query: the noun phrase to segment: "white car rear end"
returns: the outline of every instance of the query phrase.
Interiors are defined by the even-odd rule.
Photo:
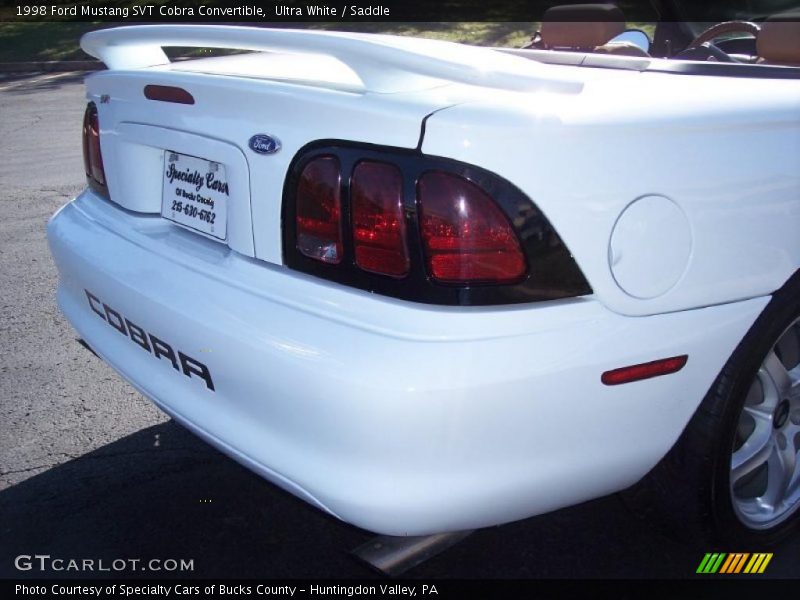
[[[644,476],[671,448],[734,348],[800,261],[800,208],[785,199],[800,188],[799,173],[785,153],[798,148],[797,81],[759,81],[748,116],[733,103],[708,106],[716,81],[674,75],[555,67],[488,50],[380,37],[204,27],[141,27],[90,33],[83,45],[112,67],[86,80],[97,117],[87,116],[87,168],[92,186],[52,217],[47,230],[60,276],[58,296],[61,309],[87,344],[153,402],[206,440],[276,484],[350,523],[384,534],[411,535],[473,528],[516,520],[623,489]],[[361,239],[357,202],[359,164],[397,175],[398,217],[381,221]],[[451,200],[483,215],[460,225],[487,228],[487,241],[434,221],[425,181],[429,173],[465,196]],[[337,170],[336,225],[303,211],[310,165]],[[160,46],[206,45],[278,52],[168,63]],[[744,136],[767,142],[754,164],[726,165],[729,145]],[[692,142],[722,154],[687,167],[678,150]],[[731,178],[731,187],[703,188],[708,170]],[[695,95],[694,111],[674,102],[689,90]],[[467,262],[447,270],[459,243]],[[738,244],[720,252],[718,242],[733,234]],[[732,218],[732,202],[749,218]],[[385,246],[373,241],[389,230]]]

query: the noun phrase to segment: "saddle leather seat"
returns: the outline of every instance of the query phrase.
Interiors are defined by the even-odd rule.
[[[541,42],[544,49],[592,52],[598,47],[604,45],[625,30],[625,19],[621,10],[614,5],[604,4],[579,4],[552,7],[543,14],[541,26]]]
[[[765,64],[787,66],[800,66],[800,10],[794,10],[770,16],[762,25],[756,41],[757,52],[760,63]]]

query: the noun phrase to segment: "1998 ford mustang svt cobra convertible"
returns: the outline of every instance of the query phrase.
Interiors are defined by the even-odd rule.
[[[800,498],[800,33],[797,21],[780,16],[708,30],[670,22],[670,40],[657,28],[651,47],[635,46],[613,20],[562,22],[550,16],[530,49],[503,51],[414,38],[214,26],[142,26],[92,32],[81,45],[109,68],[88,78],[83,140],[88,188],[51,218],[47,233],[60,276],[57,301],[83,340],[135,387],[190,430],[267,479],[345,521],[388,535],[416,535],[469,529],[517,520],[638,485],[633,496],[659,502],[704,533],[742,541],[774,541],[798,523]],[[170,63],[162,47],[231,47],[248,53]]]

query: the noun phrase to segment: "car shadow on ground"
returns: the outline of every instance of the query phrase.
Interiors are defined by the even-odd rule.
[[[347,551],[369,539],[370,534],[341,523],[276,488],[210,447],[171,420],[139,431],[95,451],[56,466],[0,492],[3,543],[0,552],[0,577],[43,576],[37,572],[19,573],[14,567],[14,558],[21,554],[46,554],[67,559],[102,558],[109,564],[115,558],[167,559],[194,559],[194,571],[180,576],[216,577],[220,576],[263,577],[321,576],[370,576],[370,572],[350,558]],[[124,571],[125,576],[161,577],[169,573]],[[93,573],[50,573],[46,576],[85,576]],[[93,575],[109,576],[108,572]]]
[[[3,543],[0,549],[0,577],[206,577],[374,577],[373,573],[348,553],[371,538],[370,533],[342,523],[269,484],[204,443],[172,420],[139,431],[88,454],[64,462],[0,492]],[[675,540],[632,516],[614,495],[514,524],[480,530],[452,549],[407,573],[410,577],[541,578],[696,578],[695,570],[707,549]],[[102,559],[108,569],[114,559],[192,559],[193,571],[173,573],[145,571],[99,572],[17,571],[14,566],[15,556],[42,554],[64,559]],[[796,541],[776,551],[768,576],[796,577]],[[748,549],[714,549],[743,552]]]

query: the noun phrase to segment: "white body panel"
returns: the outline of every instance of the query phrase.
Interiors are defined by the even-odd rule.
[[[543,211],[569,247],[600,301],[616,312],[633,315],[653,314],[733,301],[768,294],[781,287],[800,264],[800,81],[760,80],[598,70],[579,95],[537,94],[535,100],[515,94],[500,94],[438,112],[427,121],[423,152],[483,166],[516,184]],[[691,232],[690,257],[681,279],[661,295],[643,299],[628,295],[615,281],[609,263],[609,248],[614,226],[625,208],[641,197],[656,195],[667,197],[686,214]],[[642,265],[639,277],[645,281],[661,275],[657,260],[652,266]],[[628,257],[649,250],[630,247]]]
[[[448,44],[415,44],[384,37],[223,30],[219,28],[146,27],[90,34],[83,47],[117,69],[88,78],[88,97],[97,103],[111,202],[87,191],[54,216],[47,230],[60,275],[58,303],[81,337],[131,383],[199,435],[278,485],[351,523],[383,533],[409,535],[479,527],[524,518],[624,488],[645,475],[674,444],[720,369],[769,300],[800,265],[800,82],[718,78],[551,66],[473,48],[462,56]],[[493,172],[515,185],[539,207],[569,248],[595,293],[578,299],[478,308],[428,306],[379,296],[296,272],[284,267],[281,224],[283,189],[292,158],[308,144],[330,140],[375,145],[459,160]],[[165,149],[224,163],[232,185],[227,238],[223,244],[161,219],[161,168]],[[112,328],[102,302],[143,330],[207,365],[215,388],[133,341],[130,327]],[[160,46],[172,43],[299,51],[309,55],[261,54],[166,65]],[[604,386],[603,371],[685,353],[690,360],[678,374],[623,385]],[[194,96],[194,106],[144,100],[142,89],[147,84],[181,86]],[[269,157],[249,150],[248,139],[258,133],[276,136],[283,148]]]
[[[282,263],[280,216],[284,180],[291,161],[299,149],[311,142],[327,139],[343,139],[411,149],[419,144],[422,119],[431,112],[453,103],[446,93],[377,95],[307,87],[292,83],[205,75],[201,73],[149,70],[100,72],[87,79],[88,98],[97,104],[101,126],[101,142],[111,197],[123,207],[139,212],[160,213],[163,151],[167,149],[223,162],[234,170],[228,244],[239,252],[278,264]],[[182,86],[193,93],[197,104],[191,106],[143,100],[143,87],[148,84]],[[281,140],[282,150],[273,156],[258,155],[247,149],[248,139],[256,133],[267,133]],[[248,194],[240,193],[249,180]],[[103,95],[111,96],[107,103],[100,102]]]

